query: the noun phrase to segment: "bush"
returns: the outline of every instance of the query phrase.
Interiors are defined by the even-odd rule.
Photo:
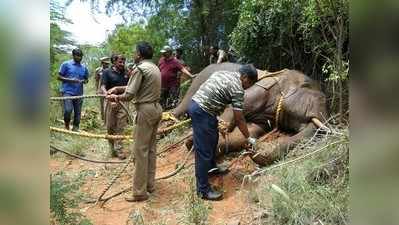
[[[347,224],[349,219],[349,210],[348,206],[349,200],[349,142],[347,130],[341,130],[339,135],[330,135],[317,141],[314,141],[310,144],[300,145],[290,153],[284,162],[288,161],[293,155],[302,155],[316,150],[325,147],[325,150],[301,162],[296,163],[295,166],[288,164],[280,169],[271,172],[270,176],[274,177],[276,181],[270,182],[267,176],[263,177],[263,182],[261,182],[257,197],[263,209],[270,207],[268,202],[262,196],[271,194],[272,198],[271,215],[267,222],[280,225],[284,224],[291,225],[320,224]]]

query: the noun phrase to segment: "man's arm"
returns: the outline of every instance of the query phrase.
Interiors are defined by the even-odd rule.
[[[57,79],[63,82],[76,83],[80,83],[81,81],[77,79],[73,78],[68,78],[64,77],[60,72],[59,75]]]
[[[125,92],[127,86],[118,86],[114,87],[110,89],[109,90],[104,92],[104,93],[111,94],[121,94]],[[105,87],[104,88],[105,90]]]
[[[108,92],[107,98],[108,100],[117,102],[120,101],[130,101],[137,93],[140,88],[142,82],[143,76],[143,75],[138,68],[136,68],[133,75],[129,80],[128,86],[124,87],[115,87],[116,89],[114,90],[120,90],[124,89],[124,91],[122,94],[118,95],[111,93]]]
[[[195,78],[195,76],[190,73],[185,67],[182,67],[181,70],[182,73],[185,74],[191,78]]]
[[[99,94],[106,94],[107,92],[105,84],[102,84],[100,87],[100,88],[101,93]]]
[[[85,71],[83,83],[86,84],[88,83],[89,73],[88,69],[86,68],[88,67],[85,67]]]
[[[237,126],[241,132],[244,136],[244,137],[248,139],[250,137],[246,121],[245,120],[242,110],[234,110],[233,108],[234,120],[234,121]]]
[[[225,56],[225,52],[223,51],[219,51],[218,59],[217,60],[217,64],[223,63],[222,62]]]

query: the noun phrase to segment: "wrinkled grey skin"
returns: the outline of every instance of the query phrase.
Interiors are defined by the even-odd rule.
[[[298,142],[302,139],[313,135],[316,130],[316,126],[310,121],[314,117],[322,121],[326,116],[326,101],[325,96],[320,90],[319,86],[316,82],[300,72],[293,70],[287,70],[271,78],[265,78],[256,83],[260,85],[254,85],[245,91],[244,106],[244,113],[251,136],[258,138],[262,136],[276,127],[276,109],[282,93],[284,97],[282,103],[283,109],[278,122],[278,130],[291,134],[289,137],[282,137],[273,141],[274,145],[264,145],[263,148],[274,148],[272,149],[262,149],[268,152],[273,152],[273,154],[266,156],[259,155],[252,160],[261,165],[265,165],[269,164],[292,148]],[[223,63],[221,64],[212,64],[207,67],[198,74],[182,101],[173,112],[176,117],[183,115],[186,111],[191,98],[205,80],[214,72],[224,70],[237,72],[240,66],[239,64],[229,63]],[[219,142],[218,154],[223,154],[228,148],[228,151],[238,151],[242,149],[246,143],[245,139],[237,128],[229,135],[227,146],[224,138],[220,137]],[[229,106],[220,117],[220,118],[228,122],[233,122],[232,110]]]

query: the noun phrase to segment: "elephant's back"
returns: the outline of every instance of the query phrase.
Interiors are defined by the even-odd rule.
[[[178,106],[173,112],[174,115],[178,117],[185,113],[187,109],[192,97],[197,91],[202,84],[209,78],[212,73],[219,71],[226,71],[237,72],[240,67],[240,64],[225,62],[226,63],[216,64],[212,64],[204,68],[196,77],[193,81],[191,85],[180,104]]]

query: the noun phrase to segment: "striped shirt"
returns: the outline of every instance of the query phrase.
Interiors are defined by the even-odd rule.
[[[192,98],[201,108],[212,115],[217,116],[221,114],[224,110],[228,104],[231,104],[234,110],[243,110],[244,93],[245,93],[240,80],[240,74],[236,72],[223,71],[219,71],[214,73],[201,85],[199,89]]]

